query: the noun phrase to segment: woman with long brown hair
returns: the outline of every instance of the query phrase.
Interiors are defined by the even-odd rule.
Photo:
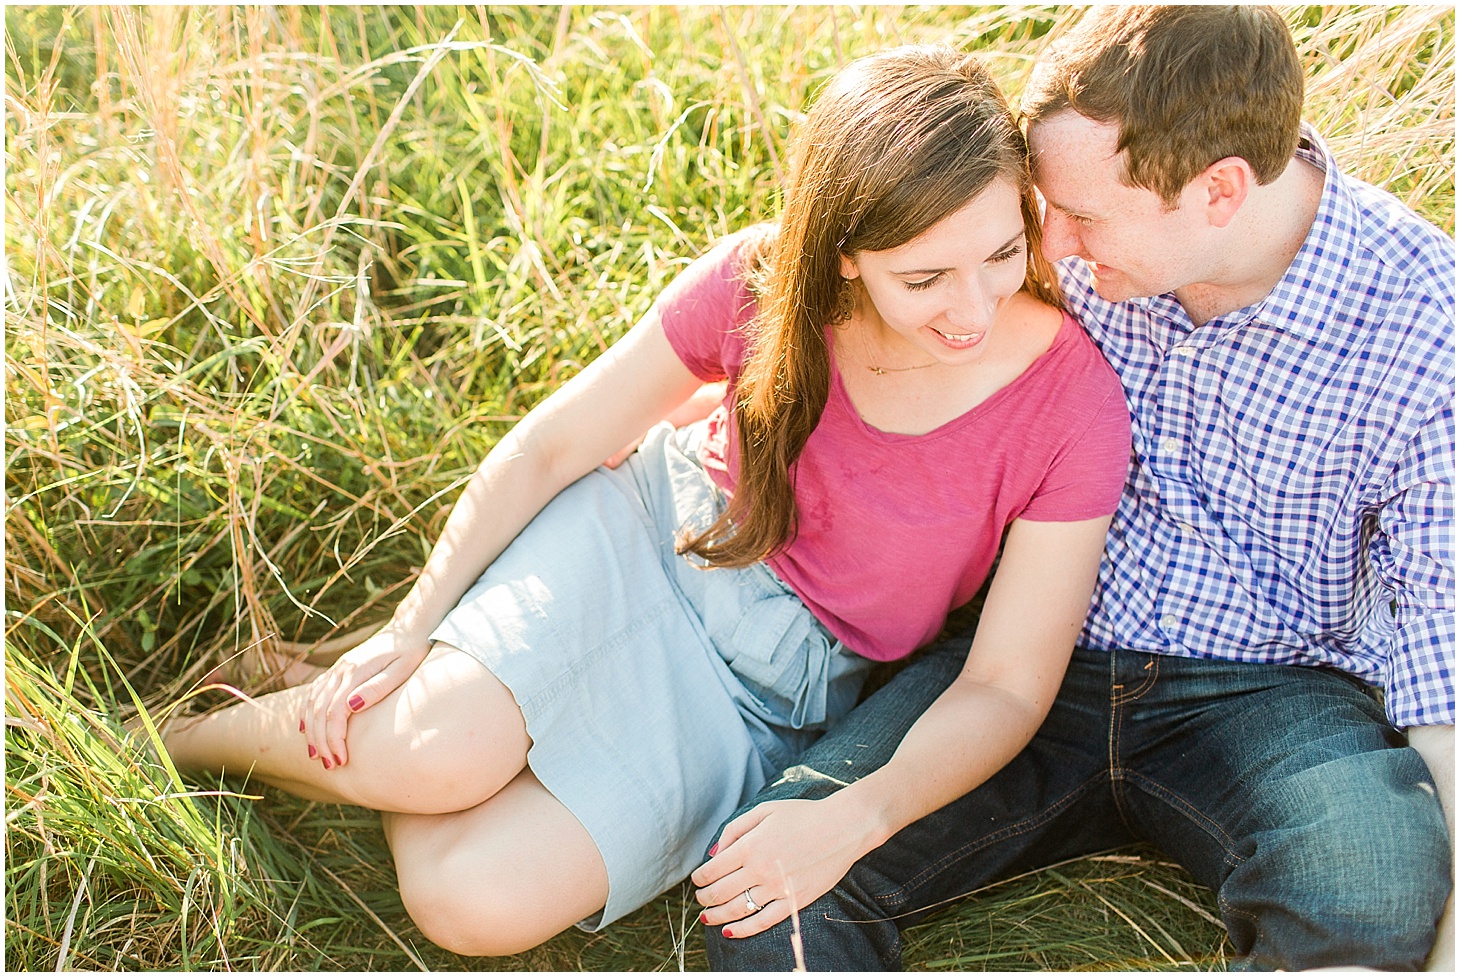
[[[1032,736],[1054,695],[1090,598],[1108,521],[1122,491],[1129,449],[1129,421],[1117,380],[1050,289],[1023,138],[994,82],[974,58],[946,48],[903,48],[847,66],[820,96],[797,136],[796,162],[780,222],[734,234],[691,265],[623,339],[520,422],[488,456],[464,491],[417,582],[382,630],[300,685],[174,728],[164,742],[179,766],[251,775],[305,797],[381,809],[406,907],[428,938],[464,954],[518,953],[571,925],[606,926],[694,870],[723,820],[854,703],[869,665],[905,657],[937,636],[947,614],[977,593],[1003,549],[963,674],[926,712],[887,767],[831,797],[738,829],[736,844],[757,858],[719,861],[706,920],[721,925],[754,916],[762,928],[828,888],[879,839],[986,780]],[[723,402],[708,419],[679,429],[655,423],[714,380],[728,381]],[[642,445],[614,470],[598,463],[647,429]]]

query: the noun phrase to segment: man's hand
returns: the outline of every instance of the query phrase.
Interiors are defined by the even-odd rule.
[[[1437,787],[1453,846],[1455,837],[1454,813],[1455,805],[1455,774],[1454,729],[1452,725],[1413,727],[1407,730],[1410,744],[1425,760]],[[1440,917],[1435,945],[1426,963],[1426,971],[1455,973],[1455,938],[1452,895]]]

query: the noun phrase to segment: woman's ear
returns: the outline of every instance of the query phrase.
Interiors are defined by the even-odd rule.
[[[844,254],[839,254],[839,267],[840,275],[846,279],[854,279],[860,277],[860,272],[855,263],[849,257]]]

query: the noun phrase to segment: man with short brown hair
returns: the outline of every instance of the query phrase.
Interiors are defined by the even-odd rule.
[[[1181,5],[1112,7],[1094,11],[1042,56],[1021,103],[1028,128],[1067,109],[1089,119],[1119,124],[1119,146],[1128,168],[1124,178],[1129,186],[1151,190],[1169,206],[1176,206],[1181,191],[1213,161],[1228,157],[1246,159],[1259,183],[1271,183],[1288,169],[1299,143],[1304,92],[1304,73],[1283,17],[1270,7],[1247,6],[1220,8]]]
[[[1098,587],[1058,698],[1030,746],[978,789],[896,834],[799,914],[809,969],[871,970],[900,964],[900,930],[946,900],[1017,872],[1142,839],[1159,845],[1215,891],[1240,968],[1421,967],[1453,972],[1453,937],[1448,927],[1454,770],[1453,359],[1455,244],[1384,192],[1342,174],[1316,132],[1301,122],[1302,72],[1281,15],[1259,7],[1105,7],[1093,8],[1042,60],[1025,99],[1035,179],[1046,201],[1043,244],[1069,304],[1121,377],[1133,418],[1133,457],[1125,493],[1109,533]],[[966,639],[936,647],[854,711],[755,800],[761,804],[826,795],[886,761],[906,729],[957,672]],[[789,925],[740,940],[706,932],[714,969],[790,969]]]

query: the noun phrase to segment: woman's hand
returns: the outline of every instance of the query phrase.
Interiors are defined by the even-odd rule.
[[[832,890],[860,857],[882,842],[875,819],[852,809],[840,792],[824,799],[774,801],[759,805],[727,824],[710,860],[692,874],[698,902],[707,909],[700,918],[705,925],[725,926],[725,937],[744,938],[765,931]],[[758,911],[746,903],[747,890]]]
[[[305,741],[301,749],[307,749],[311,758],[318,758],[327,770],[348,763],[346,736],[350,717],[373,706],[404,683],[426,657],[431,645],[426,637],[397,629],[390,624],[338,659],[310,684],[299,725]]]

